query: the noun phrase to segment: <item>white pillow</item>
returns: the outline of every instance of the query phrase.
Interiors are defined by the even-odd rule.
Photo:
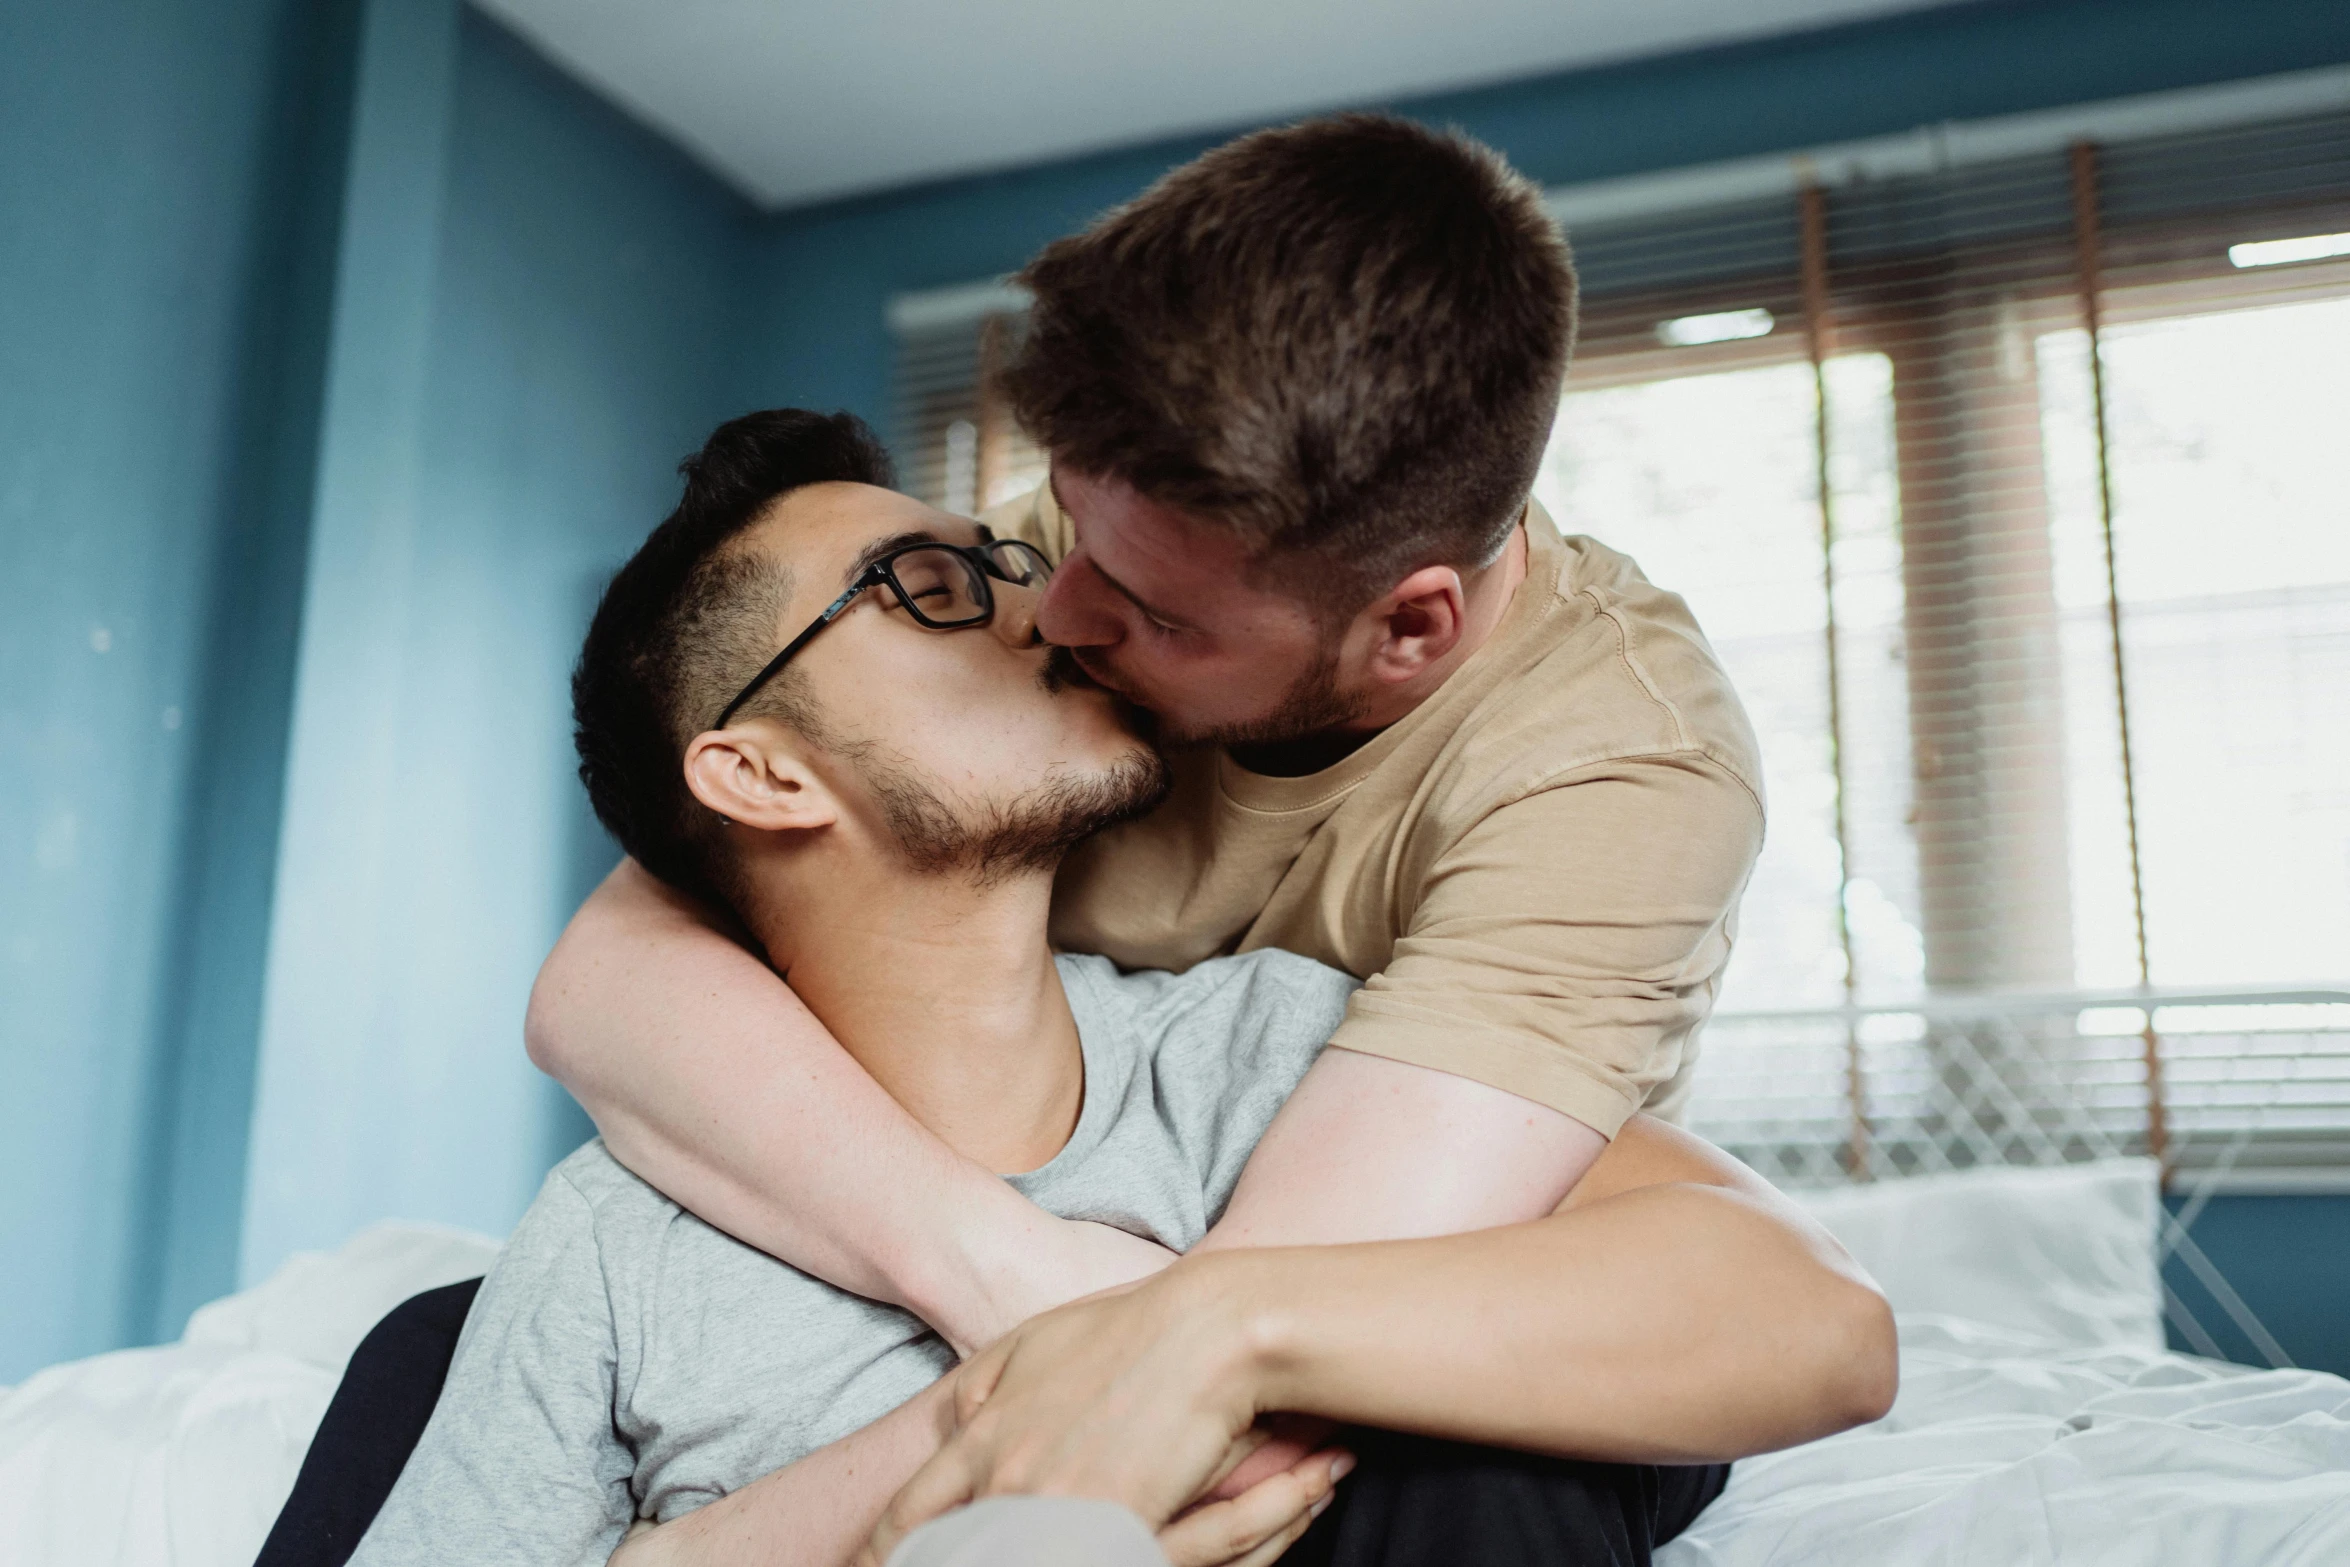
[[[485,1272],[499,1249],[489,1238],[435,1226],[382,1224],[365,1229],[333,1254],[300,1253],[259,1286],[199,1308],[179,1343],[107,1354],[48,1368],[13,1390],[0,1390],[0,1562],[14,1567],[249,1567],[282,1505],[349,1355],[374,1321],[411,1294]]]
[[[2159,1350],[2164,1344],[2156,1245],[2160,1201],[2158,1167],[2151,1159],[2121,1159],[2047,1168],[1988,1168],[1791,1194],[1843,1243],[1878,1282],[1898,1312],[1952,1315],[1999,1326],[2074,1348],[2121,1346]]]
[[[382,1221],[360,1230],[333,1253],[299,1252],[290,1257],[261,1284],[202,1306],[191,1315],[182,1342],[275,1352],[339,1373],[362,1338],[393,1306],[422,1291],[485,1274],[496,1260],[500,1243],[484,1235],[452,1227],[408,1221]]]

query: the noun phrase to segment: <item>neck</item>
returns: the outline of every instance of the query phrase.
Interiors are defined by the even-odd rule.
[[[922,875],[875,861],[886,857],[811,847],[798,850],[790,873],[761,877],[763,916],[751,922],[772,963],[854,1059],[925,1126],[958,1152],[1002,1174],[1045,1164],[1067,1142],[1082,1104],[1084,1073],[1076,1027],[1044,937],[1051,889],[1049,872],[983,887],[960,875]]]

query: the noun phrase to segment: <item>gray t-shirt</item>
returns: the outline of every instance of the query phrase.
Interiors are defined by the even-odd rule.
[[[354,1567],[423,1563],[602,1564],[638,1516],[667,1522],[879,1419],[953,1366],[952,1352],[914,1316],[835,1288],[728,1237],[685,1212],[617,1163],[598,1140],[556,1166],[472,1306],[449,1378],[425,1433],[354,1559]],[[1355,980],[1286,951],[1264,950],[1202,963],[1183,974],[1121,973],[1100,957],[1064,956],[1057,961],[1081,1040],[1087,1082],[1079,1120],[1068,1145],[1041,1169],[1007,1179],[1042,1207],[1066,1218],[1105,1221],[1181,1251],[1196,1243],[1221,1212],[1254,1145],[1340,1020]]]

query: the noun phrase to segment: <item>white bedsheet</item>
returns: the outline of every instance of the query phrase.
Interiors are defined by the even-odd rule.
[[[1955,1211],[1929,1205],[1906,1217],[1834,1215],[1889,1274],[1897,1305],[1959,1287],[2004,1324],[1906,1311],[1901,1318],[1903,1390],[1889,1418],[1858,1431],[1737,1466],[1729,1489],[1687,1536],[1659,1554],[1659,1567],[2142,1567],[2343,1567],[2350,1562],[2350,1380],[2311,1372],[2257,1372],[2167,1353],[2140,1342],[2081,1344],[2070,1334],[2144,1331],[2103,1305],[2018,1327],[2048,1305],[1992,1294],[1981,1248],[1952,1238]],[[352,1347],[382,1312],[413,1292],[484,1271],[496,1252],[489,1239],[421,1226],[376,1226],[331,1256],[300,1257],[263,1285],[203,1308],[180,1343],[55,1366],[0,1396],[0,1563],[7,1567],[248,1567],[288,1490]],[[2005,1174],[1983,1186],[2009,1198],[1995,1230],[2063,1185],[2012,1193]],[[1949,1198],[1946,1186],[1922,1184],[1910,1193],[1880,1192],[1871,1203]],[[2150,1270],[2121,1253],[2103,1267],[2124,1284]],[[2044,1290],[2053,1259],[2031,1271]]]
[[[287,1493],[353,1348],[382,1314],[413,1293],[487,1271],[498,1245],[487,1238],[433,1226],[386,1224],[364,1230],[334,1254],[297,1255],[262,1285],[200,1308],[179,1343],[97,1356],[46,1369],[13,1390],[0,1390],[0,1563],[7,1567],[250,1567]]]
[[[2350,1562],[2350,1380],[2311,1371],[2259,1371],[2144,1348],[2069,1349],[1964,1319],[1906,1316],[1901,1319],[1903,1385],[1893,1412],[1881,1423],[1735,1467],[1730,1486],[1687,1535],[1658,1554],[1658,1567],[1977,1567],[2168,1567],[2342,1567]]]

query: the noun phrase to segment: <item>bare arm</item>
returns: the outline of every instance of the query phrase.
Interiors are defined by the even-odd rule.
[[[532,1057],[585,1105],[615,1156],[675,1201],[726,1232],[845,1289],[911,1309],[966,1354],[1039,1309],[1145,1275],[1170,1260],[1164,1250],[1105,1226],[1069,1223],[1047,1214],[924,1129],[848,1056],[772,970],[716,927],[702,909],[625,860],[575,917],[537,979],[525,1029]]]
[[[1306,1408],[1344,1420],[1579,1457],[1663,1463],[1727,1460],[1805,1442],[1878,1417],[1890,1406],[1897,1377],[1893,1320],[1882,1295],[1826,1232],[1744,1167],[1679,1129],[1636,1118],[1557,1216],[1526,1225],[1434,1240],[1217,1258],[1225,1276],[1185,1279],[1170,1295],[1199,1294],[1230,1314],[1243,1363],[1227,1376],[1264,1408]]]
[[[1530,1220],[1554,1211],[1609,1146],[1598,1132],[1557,1110],[1459,1075],[1334,1047],[1317,1059],[1269,1127],[1243,1172],[1225,1214],[1194,1250],[1339,1243],[1442,1235]]]
[[[1388,965],[1360,991],[1331,1044],[1268,1129],[1205,1249],[1425,1237],[1530,1220],[1551,1212],[1601,1156],[1604,1140],[1680,1063],[1681,1040],[1702,1013],[1709,982],[1729,950],[1724,926],[1759,845],[1760,809],[1741,784],[1713,764],[1670,757],[1609,764],[1491,811],[1439,857]]]
[[[1402,1430],[1609,1461],[1682,1462],[1733,1458],[1814,1438],[1882,1415],[1897,1378],[1892,1317],[1881,1296],[1827,1234],[1735,1162],[1673,1128],[1636,1118],[1558,1214],[1530,1223],[1432,1239],[1197,1254],[1126,1294],[1079,1302],[1030,1321],[966,1367],[958,1385],[960,1432],[893,1502],[864,1560],[877,1561],[914,1524],[981,1494],[1034,1490],[1115,1498],[1150,1519],[1183,1505],[1213,1471],[1228,1443],[1266,1410],[1291,1409]]]
[[[889,1499],[936,1451],[952,1427],[952,1377],[948,1377],[864,1429],[670,1523],[632,1534],[610,1558],[610,1567],[680,1567],[701,1563],[726,1563],[744,1567],[840,1567],[869,1536]]]

